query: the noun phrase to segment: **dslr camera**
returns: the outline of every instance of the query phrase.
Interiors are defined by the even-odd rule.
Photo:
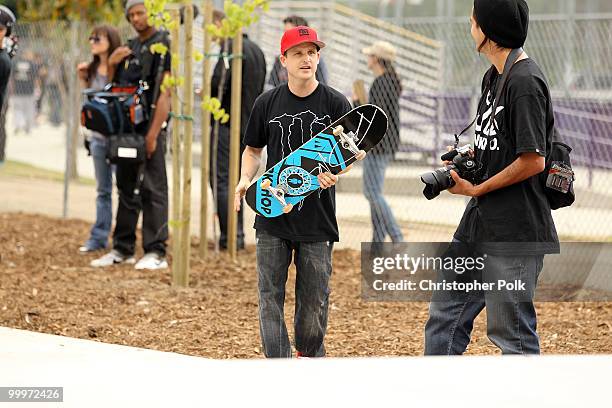
[[[442,161],[451,161],[450,164],[430,172],[425,173],[420,176],[421,180],[425,185],[423,192],[424,196],[429,200],[433,199],[439,195],[441,191],[451,188],[455,183],[450,173],[451,170],[455,170],[460,177],[469,181],[475,185],[477,181],[477,173],[481,166],[478,163],[475,158],[470,155],[471,146],[470,144],[460,147],[455,147],[452,151],[448,152],[441,156]]]

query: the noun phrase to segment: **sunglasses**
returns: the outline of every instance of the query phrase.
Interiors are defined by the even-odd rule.
[[[90,36],[89,38],[89,42],[98,43],[102,40],[101,39],[99,36]]]

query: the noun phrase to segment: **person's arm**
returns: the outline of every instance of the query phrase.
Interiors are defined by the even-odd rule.
[[[89,63],[85,62],[84,62],[77,64],[77,72],[79,79],[81,89],[85,89],[89,87],[88,74],[87,69],[88,71]]]
[[[240,180],[235,190],[234,205],[235,210],[239,211],[241,207],[241,200],[245,195],[247,190],[260,167],[263,148],[255,148],[247,145],[242,155],[241,174]]]
[[[113,82],[116,71],[119,64],[132,53],[131,49],[127,46],[121,46],[116,49],[110,56],[108,62],[108,69],[107,76],[109,82]]]
[[[157,101],[153,118],[146,136],[147,157],[150,158],[157,148],[157,138],[161,130],[163,123],[167,120],[171,107],[170,89],[167,89],[163,92],[161,92]],[[165,72],[163,77],[169,76],[171,72]]]
[[[456,172],[452,171],[451,174],[457,185],[448,190],[452,193],[478,197],[491,192],[523,181],[542,172],[545,167],[545,160],[547,133],[547,111],[549,102],[544,96],[545,90],[541,89],[542,84],[537,81],[526,80],[508,90],[508,96],[513,92],[524,93],[506,106],[507,111],[505,119],[510,123],[508,127],[509,135],[512,139],[517,158],[499,173],[477,186],[459,178]]]
[[[474,197],[478,197],[496,190],[518,183],[542,172],[545,167],[545,158],[537,153],[523,153],[518,158],[502,171],[479,185],[475,186],[468,181],[463,179],[452,169],[451,174],[456,184],[448,190],[450,193]]]

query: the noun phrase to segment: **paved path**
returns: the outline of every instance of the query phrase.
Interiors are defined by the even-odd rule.
[[[369,406],[374,407],[408,406],[447,407],[506,407],[529,406],[563,408],[606,406],[609,402],[609,370],[612,365],[612,356],[561,356],[527,357],[505,356],[475,357],[397,358],[281,360],[214,360],[5,328],[0,328],[0,382],[1,386],[63,387],[64,402],[44,405],[62,407],[194,407],[199,406],[266,407],[309,407],[320,405],[327,407]],[[37,404],[19,403],[18,407],[41,406]],[[520,393],[510,385],[520,381]]]

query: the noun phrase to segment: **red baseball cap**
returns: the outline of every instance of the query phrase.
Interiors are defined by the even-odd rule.
[[[314,29],[306,26],[299,26],[286,31],[283,35],[281,41],[281,54],[284,55],[286,51],[300,44],[305,43],[313,43],[319,47],[319,49],[323,48],[327,45],[323,42],[319,41],[317,33]]]

